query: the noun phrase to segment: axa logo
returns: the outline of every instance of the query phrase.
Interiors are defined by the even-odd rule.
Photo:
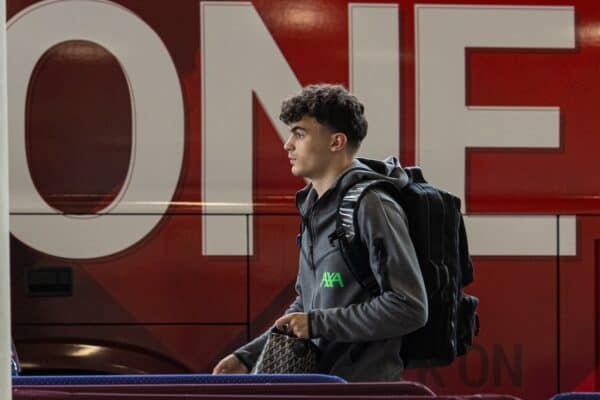
[[[344,286],[344,285],[341,274],[338,272],[324,272],[323,275],[320,285],[322,287],[329,288],[333,288],[335,283],[341,288],[345,287]]]

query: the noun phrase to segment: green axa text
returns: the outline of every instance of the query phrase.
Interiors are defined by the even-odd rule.
[[[345,286],[344,285],[341,274],[338,272],[324,272],[323,275],[320,285],[322,287],[328,288],[332,288],[334,287],[334,283],[337,283],[339,287],[343,288]]]

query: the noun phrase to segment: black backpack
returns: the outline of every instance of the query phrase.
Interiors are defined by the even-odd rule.
[[[389,174],[384,163],[365,159],[358,159],[383,177],[399,179],[400,186],[390,183],[389,179],[370,179],[361,181],[347,190],[338,206],[336,231],[329,237],[330,241],[338,241],[344,260],[357,281],[373,295],[378,295],[381,291],[369,266],[367,250],[356,233],[361,228],[356,225],[355,212],[365,191],[374,187],[381,188],[398,202],[406,213],[411,239],[414,245],[428,296],[428,320],[425,326],[403,337],[403,342],[401,354],[406,368],[446,366],[458,356],[464,355],[472,345],[473,337],[479,333],[479,320],[476,310],[479,300],[475,297],[464,293],[463,288],[473,281],[473,271],[461,209],[461,202],[459,198],[447,192],[434,187],[426,182],[419,167],[401,168],[394,158],[393,162],[399,166]]]

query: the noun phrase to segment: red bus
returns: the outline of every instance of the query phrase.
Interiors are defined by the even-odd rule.
[[[420,165],[429,181],[462,197],[476,279],[468,291],[480,298],[481,331],[471,352],[446,368],[407,371],[407,378],[424,382],[437,393],[510,393],[523,398],[547,398],[560,390],[598,390],[597,366],[600,360],[598,266],[600,227],[600,180],[596,179],[600,124],[599,115],[600,5],[584,1],[517,0],[504,4],[478,0],[449,2],[310,0],[199,1],[7,0],[7,26],[12,314],[13,335],[25,373],[141,373],[210,372],[216,361],[268,327],[291,301],[297,268],[296,235],[300,229],[293,195],[305,182],[292,176],[282,144],[287,131],[277,117],[281,100],[311,82],[337,82],[348,86],[365,104],[370,128],[361,156],[379,158],[397,154],[404,165]]]

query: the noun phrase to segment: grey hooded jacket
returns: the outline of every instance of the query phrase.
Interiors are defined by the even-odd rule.
[[[402,336],[422,327],[427,322],[427,297],[416,254],[409,235],[406,217],[401,207],[383,191],[372,189],[364,195],[357,210],[358,233],[368,249],[371,268],[381,289],[381,294],[373,297],[355,279],[342,258],[337,242],[331,242],[328,236],[335,231],[338,204],[346,189],[365,179],[382,177],[359,161],[355,159],[350,166],[320,198],[310,184],[296,194],[296,203],[305,227],[302,233],[298,275],[296,285],[297,297],[285,313],[306,312],[309,318],[309,336],[322,351],[321,372],[340,376],[350,381],[391,381],[402,379],[403,364],[400,355]],[[254,365],[266,340],[267,332],[233,353],[250,368]],[[404,173],[394,157],[377,166],[381,169]]]

